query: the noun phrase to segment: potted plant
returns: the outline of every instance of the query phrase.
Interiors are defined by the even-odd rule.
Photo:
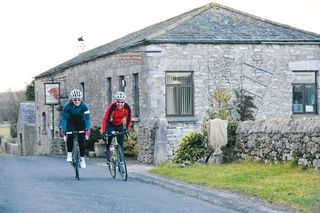
[[[96,158],[97,157],[104,157],[105,155],[106,144],[105,143],[101,138],[100,140],[94,143],[94,149]]]
[[[94,126],[94,127],[89,130],[91,130],[91,134],[89,138],[89,140],[87,140],[85,144],[86,148],[86,155],[89,156],[95,156],[93,155],[88,153],[91,152],[95,152],[95,148],[94,144],[99,142],[102,138],[101,129],[102,128],[98,126]]]

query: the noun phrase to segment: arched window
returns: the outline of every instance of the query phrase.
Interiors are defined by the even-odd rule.
[[[42,132],[45,132],[46,130],[46,114],[44,111],[42,114],[42,127],[41,125]]]

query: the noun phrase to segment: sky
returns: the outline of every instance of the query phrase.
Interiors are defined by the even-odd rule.
[[[0,4],[0,71],[1,75],[0,82],[0,92],[17,91],[25,89],[27,85],[31,83],[34,77],[74,57],[84,50],[89,50],[112,41],[156,23],[163,21],[188,11],[205,5],[209,3],[216,3],[226,6],[263,18],[304,30],[320,34],[320,0],[26,0],[2,0]],[[77,38],[82,36],[84,40],[82,48]]]

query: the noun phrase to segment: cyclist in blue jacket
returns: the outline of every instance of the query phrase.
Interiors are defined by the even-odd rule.
[[[61,128],[61,137],[64,137],[66,132],[73,131],[85,131],[85,134],[78,134],[78,139],[80,150],[80,156],[81,158],[80,165],[81,169],[86,167],[85,158],[84,160],[85,150],[85,137],[88,138],[90,134],[90,117],[89,108],[86,103],[82,102],[83,95],[81,91],[77,89],[73,89],[70,94],[70,101],[64,106],[62,115]],[[71,133],[67,138],[67,161],[70,162],[72,161],[73,135]]]

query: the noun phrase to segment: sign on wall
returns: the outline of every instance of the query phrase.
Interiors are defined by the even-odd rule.
[[[59,104],[60,102],[60,83],[46,83],[44,84],[45,94],[45,104],[48,105],[52,105]]]
[[[122,54],[124,55],[119,55],[118,58],[118,60],[143,60],[143,55],[141,54]]]

